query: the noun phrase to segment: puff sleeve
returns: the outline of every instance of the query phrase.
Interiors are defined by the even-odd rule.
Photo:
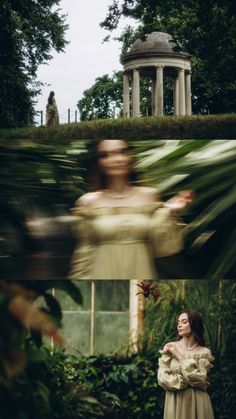
[[[210,354],[205,354],[201,356],[203,357],[191,358],[183,359],[180,363],[181,371],[185,380],[189,385],[193,387],[197,387],[201,384],[205,382],[206,382],[208,372],[212,366],[211,361],[215,358]]]
[[[91,241],[90,234],[90,228],[89,219],[85,216],[83,216],[83,209],[82,212],[79,208],[75,208],[71,210],[75,217],[75,225],[74,229],[76,236],[77,243],[73,254],[71,259],[70,268],[68,279],[74,280],[83,279],[91,279],[90,274],[91,264],[93,256],[93,245]]]
[[[163,352],[161,358],[159,358],[159,366],[157,375],[158,383],[158,384],[166,390],[177,391],[177,390],[181,390],[187,387],[188,385],[185,380],[182,374],[174,373],[171,371],[170,367],[170,363],[172,358],[166,353]]]
[[[175,217],[171,214],[171,210],[164,206],[163,206],[155,211],[152,217],[150,229],[151,241],[155,257],[160,257],[169,256],[177,253],[184,249],[184,240],[183,229],[181,225],[177,221]]]

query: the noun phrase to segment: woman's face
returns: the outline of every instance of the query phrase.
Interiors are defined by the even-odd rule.
[[[98,152],[98,164],[101,171],[104,175],[111,176],[126,176],[128,175],[132,159],[128,145],[125,140],[102,140],[98,145],[97,154]]]
[[[187,313],[182,313],[179,317],[177,323],[177,327],[178,333],[180,337],[187,336],[189,336],[191,333],[191,328],[188,317]]]

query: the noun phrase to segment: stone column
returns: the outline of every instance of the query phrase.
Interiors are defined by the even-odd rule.
[[[179,83],[179,115],[185,115],[185,80],[184,69],[179,69],[178,73]]]
[[[152,116],[157,115],[157,104],[156,87],[156,79],[152,79]]]
[[[96,292],[96,288],[95,281],[92,281],[91,284],[91,314],[90,333],[90,355],[94,355],[95,337],[95,319],[96,313],[95,306]]]
[[[140,80],[139,71],[138,69],[134,69],[133,72],[133,77],[132,96],[132,108],[133,112],[132,116],[135,117],[141,116],[140,115]]]
[[[156,95],[155,93],[156,101],[156,111],[155,115],[163,115],[163,107],[164,109],[163,102],[163,67],[161,66],[156,68]]]
[[[129,78],[128,74],[124,73],[123,74],[123,116],[129,118],[130,116],[130,101],[129,84]]]
[[[185,75],[185,93],[186,111],[186,115],[192,115],[192,109],[191,86],[191,72],[187,72]]]
[[[174,80],[173,97],[174,113],[174,114],[178,116],[179,114],[179,80],[177,76]]]
[[[138,289],[137,284],[137,280],[130,280],[130,341],[132,352],[136,352],[138,348],[137,342],[138,344],[138,338],[142,331],[143,323],[143,296],[142,294],[138,295],[137,296]]]

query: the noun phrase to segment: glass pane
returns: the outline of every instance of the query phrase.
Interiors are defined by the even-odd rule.
[[[62,310],[84,310],[86,311],[91,309],[91,281],[73,281],[77,287],[78,287],[81,292],[83,300],[83,305],[81,306],[74,302],[71,297],[64,292],[56,289],[55,294],[57,299],[60,303],[62,308]]]
[[[129,312],[119,314],[110,312],[104,313],[100,313],[96,313],[95,330],[95,346],[94,351],[96,354],[103,353],[108,354],[120,349],[120,350],[124,349],[128,346],[129,342]]]
[[[69,345],[68,351],[71,352],[74,350],[78,350],[84,354],[89,355],[90,337],[90,326],[91,312],[64,312],[63,315],[63,322],[62,333]]]
[[[117,280],[102,280],[96,281],[96,311],[125,311],[129,310],[129,281]]]
[[[100,280],[95,282],[95,306],[96,311],[95,320],[95,344],[94,353],[103,353],[108,354],[120,349],[126,348],[129,342],[129,281],[114,281]],[[60,302],[63,312],[63,325],[62,332],[65,338],[71,347],[68,351],[78,350],[85,354],[89,354],[90,349],[91,317],[91,281],[74,281],[79,288],[83,298],[83,307],[79,306],[64,292],[56,290],[56,297]]]

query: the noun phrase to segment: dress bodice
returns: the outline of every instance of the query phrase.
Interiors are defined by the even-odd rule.
[[[78,209],[73,212],[78,216],[81,217],[81,222],[87,224],[87,233],[92,244],[100,244],[106,242],[133,242],[146,241],[150,240],[151,232],[151,218],[156,209],[161,207],[160,203],[138,208],[126,207],[104,208],[96,208],[87,210],[83,209]],[[84,224],[83,226],[78,225],[79,230],[86,228]]]
[[[182,362],[182,364],[175,358],[174,357],[170,357],[170,369],[171,373],[177,374],[181,373],[182,370],[181,365],[185,364],[186,365],[194,365],[203,366],[211,368],[212,367],[211,363],[214,359],[215,358],[211,355],[207,353],[196,353],[192,354],[186,354]]]
[[[166,390],[164,413],[164,419],[214,419],[214,416],[209,395],[203,385],[208,379],[208,372],[212,366],[212,362],[215,358],[209,353],[196,353],[187,355],[180,361],[178,360],[168,353],[161,351],[162,355],[159,360],[158,377],[158,384]]]
[[[173,390],[179,390],[185,388],[189,386],[199,385],[199,383],[206,381],[208,372],[212,366],[211,361],[215,360],[211,354],[207,353],[202,353],[186,354],[181,361],[178,360],[173,356],[166,352],[162,352],[162,356],[159,360],[158,379],[160,385],[166,389]]]
[[[72,271],[70,275],[71,279],[83,279],[81,275],[85,274],[85,258],[90,266],[87,272],[91,279],[132,279],[136,278],[149,279],[156,279],[154,264],[154,256],[164,256],[176,253],[182,249],[183,243],[182,233],[176,221],[170,214],[170,210],[164,207],[163,203],[158,202],[156,203],[138,207],[116,207],[86,208],[76,207],[73,211],[76,222],[76,234],[78,238],[78,246],[72,259]],[[83,273],[79,272],[82,267]]]

